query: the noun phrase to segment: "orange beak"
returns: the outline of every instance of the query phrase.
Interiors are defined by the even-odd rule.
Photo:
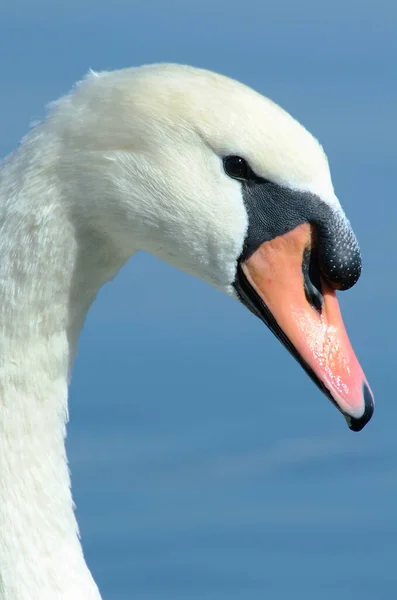
[[[350,428],[355,431],[361,430],[372,416],[374,403],[368,383],[352,348],[343,323],[336,294],[318,274],[316,285],[311,281],[309,259],[311,252],[315,252],[314,233],[311,225],[305,224],[262,244],[240,267],[238,291],[246,305],[264,321],[301,364],[318,386],[333,402],[344,415]]]

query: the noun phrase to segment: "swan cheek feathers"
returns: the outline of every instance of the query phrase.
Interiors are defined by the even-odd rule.
[[[195,150],[187,158],[185,149],[184,160],[172,162],[166,157],[124,154],[113,163],[113,180],[119,200],[117,218],[118,239],[133,240],[138,248],[147,252],[231,295],[235,296],[233,285],[236,273],[237,262],[242,252],[248,229],[248,216],[240,184],[227,178],[222,171],[218,157],[214,155],[204,156]],[[131,172],[135,173],[131,189]]]

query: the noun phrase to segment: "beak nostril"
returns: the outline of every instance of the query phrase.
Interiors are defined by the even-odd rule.
[[[317,312],[321,313],[323,304],[322,286],[321,281],[320,271],[317,258],[317,253],[316,248],[312,247],[313,248],[305,248],[303,256],[302,268],[305,294],[307,299],[310,304]]]

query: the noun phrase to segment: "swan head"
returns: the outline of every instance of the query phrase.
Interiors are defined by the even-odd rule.
[[[372,418],[373,396],[347,336],[339,310],[336,291],[347,289],[356,283],[361,271],[360,251],[352,229],[334,192],[326,155],[317,140],[299,123],[273,102],[240,83],[208,71],[175,65],[154,65],[107,73],[91,74],[68,96],[60,101],[49,120],[58,134],[64,170],[84,192],[84,200],[79,202],[78,220],[103,233],[120,255],[127,257],[138,249],[147,251],[237,298],[266,324],[299,362],[318,386],[343,414],[352,430],[359,431]]]

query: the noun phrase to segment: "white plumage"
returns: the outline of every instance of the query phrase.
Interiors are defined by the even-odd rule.
[[[225,152],[244,156],[259,175],[291,188],[311,191],[340,211],[339,204],[334,194],[326,157],[320,145],[302,126],[274,103],[239,83],[210,72],[176,65],[159,65],[108,73],[92,73],[66,96],[51,106],[47,118],[27,135],[15,152],[2,163],[0,173],[0,527],[0,600],[98,600],[100,596],[85,563],[79,543],[70,489],[64,442],[67,413],[67,387],[81,327],[96,293],[138,249],[143,249],[232,295],[237,259],[241,253],[247,229],[247,216],[238,182],[227,177],[221,163]]]

